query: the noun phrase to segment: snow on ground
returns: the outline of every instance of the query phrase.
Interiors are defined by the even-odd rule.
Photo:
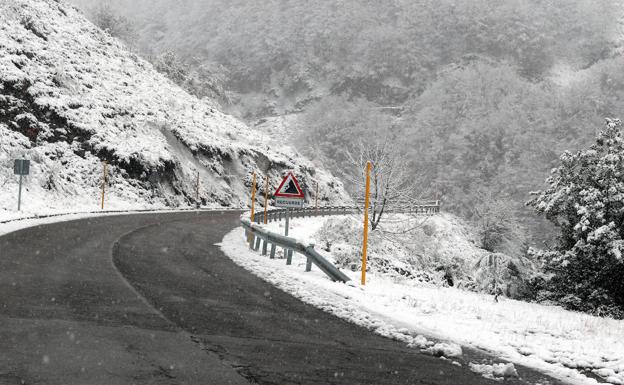
[[[571,383],[592,384],[597,381],[580,373],[590,371],[613,384],[624,384],[624,322],[568,311],[559,307],[528,303],[504,298],[496,304],[492,296],[445,287],[373,272],[367,274],[367,285],[360,286],[360,271],[344,271],[353,280],[349,284],[333,283],[316,268],[311,272],[305,273],[305,258],[295,254],[292,266],[286,266],[283,259],[271,259],[249,250],[245,242],[242,228],[238,228],[226,236],[221,245],[224,252],[237,263],[276,286],[315,306],[387,336],[432,353],[438,350],[429,339],[447,341],[452,352],[454,343],[485,350],[505,360],[535,368]],[[298,239],[314,242],[314,235],[328,218],[292,219],[290,234]],[[469,363],[470,369],[485,376],[498,378],[513,375],[515,368],[501,364]],[[283,223],[273,223],[268,226],[275,231],[283,231]]]
[[[49,224],[89,218],[104,216],[139,214],[170,213],[187,211],[189,210],[156,210],[145,212],[129,211],[120,212],[116,211],[90,212],[75,212],[71,213],[51,212],[43,215],[52,215],[54,216],[42,217],[24,217],[14,220],[10,219],[3,223],[4,220],[0,218],[0,236],[31,227],[39,226]]]
[[[96,215],[110,211],[164,210],[173,210],[161,202],[151,203],[139,200],[131,201],[124,199],[119,199],[119,195],[123,190],[122,186],[111,186],[105,196],[105,210],[101,211],[101,190],[97,185],[90,188],[82,188],[76,185],[76,190],[80,190],[80,194],[69,199],[61,193],[46,191],[40,188],[34,183],[25,184],[22,193],[22,201],[21,210],[17,212],[17,186],[11,186],[10,190],[0,195],[0,223],[49,216],[80,214],[87,214],[92,213]],[[219,204],[212,202],[201,206],[202,209],[216,209],[223,208]],[[118,194],[111,194],[111,189]],[[178,209],[189,209],[183,206]]]
[[[16,231],[31,227],[55,223],[95,217],[121,215],[151,214],[164,213],[189,212],[194,209],[157,209],[151,208],[147,209],[137,208],[130,208],[100,211],[98,210],[78,210],[68,211],[48,210],[28,216],[24,213],[16,218],[13,216],[3,216],[0,211],[0,236]],[[238,212],[238,209],[232,209],[215,206],[210,208],[203,207],[199,210],[204,211],[209,210],[220,211],[234,210]]]

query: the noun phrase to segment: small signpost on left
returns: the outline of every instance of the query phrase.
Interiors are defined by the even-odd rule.
[[[22,159],[16,159],[14,162],[14,174],[19,176],[18,204],[18,211],[22,210],[21,209],[21,204],[22,186],[23,176],[29,175],[30,164],[30,160]]]

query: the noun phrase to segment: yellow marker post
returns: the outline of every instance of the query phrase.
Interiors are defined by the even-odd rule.
[[[103,161],[103,177],[102,181],[101,198],[101,207],[102,211],[104,209],[105,195],[105,190],[107,179],[107,161]]]
[[[366,278],[367,254],[368,232],[368,216],[369,206],[370,184],[370,174],[372,165],[370,161],[368,161],[366,167],[366,180],[365,197],[364,220],[363,246],[362,251],[362,269],[361,284],[365,286]]]
[[[254,221],[255,199],[256,191],[256,176],[255,172],[253,172],[252,185],[251,206],[251,210],[250,217],[252,224]],[[248,242],[252,242],[254,238],[253,237],[252,232],[250,232],[249,231]]]
[[[252,192],[251,211],[250,217],[252,224],[254,221],[255,201],[256,189],[256,175],[254,171],[253,175],[252,184]]]
[[[264,224],[267,224],[267,220],[268,202],[268,195],[269,181],[269,177],[267,173],[265,181],[265,190],[264,209]]]

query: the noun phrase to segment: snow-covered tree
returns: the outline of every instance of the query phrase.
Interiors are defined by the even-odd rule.
[[[617,119],[607,119],[606,125],[598,134],[595,143],[588,149],[575,153],[565,152],[561,157],[561,165],[553,170],[546,190],[535,194],[535,198],[528,203],[562,230],[557,247],[551,251],[538,253],[544,258],[547,270],[551,275],[546,284],[552,298],[573,309],[588,311],[598,314],[624,317],[624,259],[622,255],[624,248],[624,139],[621,120]]]
[[[502,295],[510,297],[523,297],[528,279],[533,273],[534,266],[530,260],[523,256],[512,256],[501,253],[487,253],[478,258],[474,265],[474,274],[476,282],[482,291],[493,294],[496,302],[498,302],[498,297]]]

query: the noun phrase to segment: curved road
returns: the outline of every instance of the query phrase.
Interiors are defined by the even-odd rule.
[[[463,368],[420,353],[314,308],[275,288],[236,265],[215,246],[227,232],[237,226],[238,212],[212,212],[126,215],[94,218],[53,224],[26,229],[0,237],[0,384],[277,384],[496,384]],[[526,368],[518,368],[522,379],[509,382],[552,384],[558,383]],[[479,353],[467,351],[470,359],[484,358]]]

